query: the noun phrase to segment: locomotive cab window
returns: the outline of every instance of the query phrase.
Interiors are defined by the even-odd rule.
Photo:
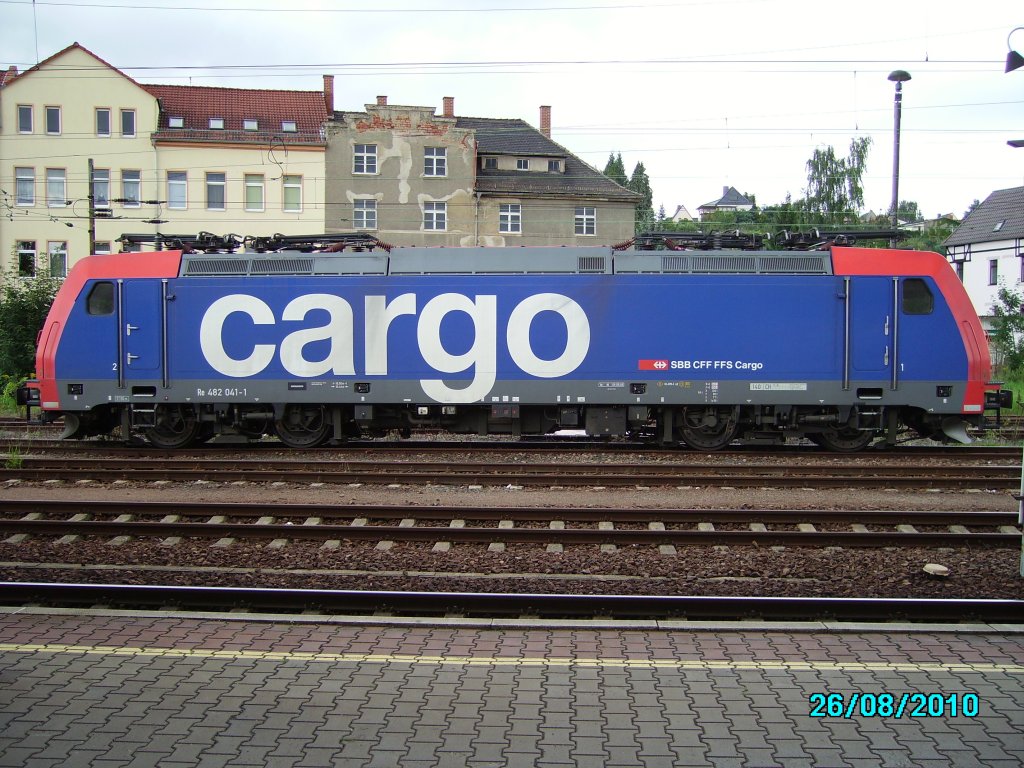
[[[903,281],[903,313],[914,315],[921,315],[932,314],[934,307],[934,297],[928,285],[922,278],[908,278]]]
[[[109,315],[114,313],[114,284],[111,282],[99,282],[93,286],[89,293],[87,300],[87,311],[89,315]]]

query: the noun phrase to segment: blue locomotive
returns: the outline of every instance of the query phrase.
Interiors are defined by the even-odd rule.
[[[313,251],[210,253],[175,250],[94,256],[77,263],[62,286],[39,338],[36,380],[29,383],[46,419],[63,416],[68,439],[104,434],[143,435],[154,445],[175,449],[222,434],[277,437],[290,447],[314,447],[331,440],[427,427],[465,433],[524,435],[571,429],[605,437],[644,433],[658,441],[715,451],[738,439],[774,443],[804,436],[831,450],[854,451],[908,428],[923,436],[967,441],[966,428],[1005,401],[990,377],[990,360],[983,328],[961,284],[943,256],[922,252],[842,247],[812,251],[617,250],[613,248],[333,248]]]

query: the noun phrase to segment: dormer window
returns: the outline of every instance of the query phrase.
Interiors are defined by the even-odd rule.
[[[494,170],[498,168],[497,162],[497,158],[489,157],[483,159],[483,168],[487,170]]]
[[[561,165],[559,160],[548,160],[548,171],[556,173],[561,172]]]
[[[244,119],[243,122],[243,129],[247,131],[254,131],[258,130],[258,121],[254,119]]]
[[[216,117],[211,117],[209,120],[209,128],[212,130],[224,130],[224,118]]]
[[[169,128],[184,128],[184,117],[172,117],[174,116],[168,118],[168,124]]]
[[[528,171],[530,168],[530,162],[528,158],[518,158],[516,162],[517,162],[517,170],[522,171]]]
[[[294,121],[282,121],[281,127],[283,132],[297,132],[297,123]]]

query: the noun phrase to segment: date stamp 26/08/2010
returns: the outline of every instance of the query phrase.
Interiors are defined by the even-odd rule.
[[[817,718],[839,718],[850,719],[855,717],[912,718],[963,717],[972,718],[978,716],[980,706],[979,695],[973,692],[955,693],[923,693],[919,692],[887,693],[871,693],[855,692],[850,694],[836,693],[814,693],[809,696],[809,716]]]

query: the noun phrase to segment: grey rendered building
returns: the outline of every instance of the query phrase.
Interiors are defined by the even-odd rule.
[[[326,188],[326,223],[328,233],[366,231],[391,244],[439,246],[591,245],[620,243],[633,237],[637,195],[615,183],[550,139],[550,109],[542,106],[540,131],[521,120],[455,117],[453,98],[445,97],[441,116],[430,107],[388,105],[383,95],[361,112],[336,112],[327,125]]]

